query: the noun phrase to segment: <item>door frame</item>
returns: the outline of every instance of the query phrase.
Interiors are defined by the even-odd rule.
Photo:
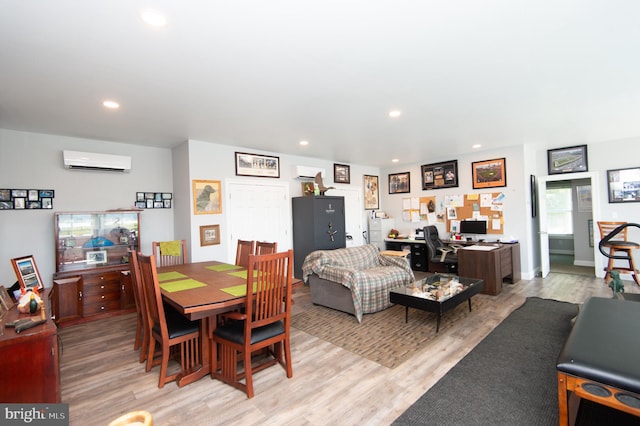
[[[597,172],[581,172],[579,173],[574,173],[544,176],[538,177],[538,195],[539,221],[540,257],[542,277],[546,277],[549,273],[550,269],[549,252],[549,239],[547,229],[547,219],[546,196],[547,182],[558,181],[563,181],[583,179],[590,179],[592,191],[592,212],[594,243],[594,268],[595,276],[602,279],[604,275],[602,260],[596,241],[596,235],[600,235],[596,224],[600,220],[599,209],[600,203],[599,180]]]

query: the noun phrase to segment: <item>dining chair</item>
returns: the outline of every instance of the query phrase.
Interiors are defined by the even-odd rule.
[[[135,339],[134,344],[134,350],[140,349],[140,356],[139,358],[140,364],[146,360],[149,340],[148,314],[146,304],[146,300],[142,286],[138,258],[138,253],[134,250],[129,249],[128,253],[130,261],[130,273],[136,307],[137,322]]]
[[[256,255],[269,254],[276,253],[277,251],[277,242],[269,242],[257,241],[256,244],[255,253]]]
[[[616,270],[622,273],[630,273],[637,285],[640,285],[634,261],[633,254],[634,250],[640,249],[640,244],[634,242],[628,241],[627,237],[628,223],[621,221],[599,221],[597,222],[600,233],[601,241],[599,247],[601,252],[605,253],[602,249],[608,249],[608,262],[604,279],[606,284],[608,281],[611,271]],[[621,260],[625,260],[629,263],[626,267],[613,265],[616,259]],[[615,233],[607,238],[611,233]]]
[[[190,320],[169,306],[163,304],[162,296],[157,274],[156,260],[154,255],[148,256],[139,254],[138,259],[140,274],[147,302],[149,325],[149,345],[147,355],[146,372],[150,371],[153,366],[160,364],[159,382],[158,387],[162,388],[165,383],[175,380],[184,372],[193,368],[201,363],[199,322]],[[173,350],[174,354],[179,356],[181,370],[171,375],[167,374],[169,358],[171,351],[171,347],[179,346],[178,350]],[[160,346],[160,360],[154,358],[156,341]]]
[[[248,267],[249,259],[249,255],[250,255],[255,253],[255,248],[256,242],[252,240],[251,241],[247,240],[238,240],[237,247],[235,265],[242,266],[246,268]]]
[[[293,377],[290,344],[290,320],[293,250],[285,252],[261,255],[250,255],[246,286],[246,312],[229,312],[221,315],[223,323],[216,328],[213,334],[213,341],[220,345],[220,370],[216,361],[212,360],[212,376],[245,392],[248,398],[252,398],[254,394],[253,383],[253,374],[270,366],[278,363],[282,365],[288,378]],[[266,350],[256,365],[252,365],[252,353]],[[242,354],[243,371],[238,371],[238,354]]]
[[[170,241],[152,242],[153,253],[158,261],[158,267],[169,266],[187,263],[186,240],[176,240]]]

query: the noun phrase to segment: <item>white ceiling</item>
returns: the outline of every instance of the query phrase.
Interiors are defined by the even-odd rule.
[[[192,139],[284,153],[325,158],[337,162],[386,167],[394,157],[402,163],[451,159],[480,142],[484,150],[532,142],[557,147],[640,136],[640,3],[636,0],[268,0],[155,0],[143,1],[121,0],[0,0],[0,127],[137,144],[167,147]],[[165,29],[153,29],[142,23],[138,13],[148,7],[164,12],[170,21]],[[121,102],[120,111],[106,111],[100,103],[107,98]],[[397,120],[386,116],[392,108],[404,112]],[[305,148],[297,143],[304,139],[311,143]]]

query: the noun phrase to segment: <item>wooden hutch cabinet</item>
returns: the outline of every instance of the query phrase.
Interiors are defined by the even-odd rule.
[[[102,212],[55,213],[56,271],[53,278],[52,299],[52,310],[55,322],[60,326],[104,317],[135,310],[135,303],[129,269],[128,249],[138,250],[140,238],[140,213],[136,211],[115,210]]]

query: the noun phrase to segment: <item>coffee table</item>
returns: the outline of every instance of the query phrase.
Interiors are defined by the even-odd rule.
[[[424,279],[414,282],[412,286],[406,287],[401,287],[390,290],[390,302],[405,306],[405,322],[408,322],[408,317],[409,307],[419,309],[437,314],[437,327],[436,332],[439,332],[440,321],[444,313],[454,308],[464,301],[468,301],[469,311],[472,311],[471,302],[471,297],[483,291],[484,284],[483,280],[472,278],[459,277],[450,275],[439,274],[431,275]],[[453,280],[458,282],[460,286],[457,291],[451,295],[445,292],[440,298],[415,290],[424,288],[426,284],[432,283],[430,288],[446,287],[442,284],[434,286],[432,284],[437,282],[442,283]]]

